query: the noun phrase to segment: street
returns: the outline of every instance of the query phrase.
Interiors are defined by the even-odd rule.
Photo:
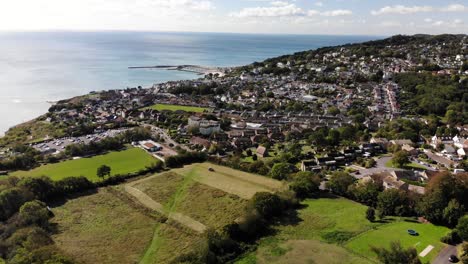
[[[452,263],[448,260],[451,255],[457,255],[457,250],[456,246],[449,245],[443,249],[439,254],[436,259],[431,263],[434,264],[441,264]]]

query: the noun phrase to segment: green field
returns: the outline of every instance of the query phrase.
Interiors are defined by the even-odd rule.
[[[52,224],[58,229],[52,237],[57,246],[68,256],[80,263],[134,263],[138,262],[145,250],[145,246],[151,242],[154,227],[158,222],[142,210],[138,208],[138,204],[133,203],[112,188],[102,188],[96,193],[69,200],[62,205],[51,208],[55,215],[51,220]]]
[[[361,255],[372,258],[376,258],[376,256],[373,252],[369,250],[370,246],[383,247],[389,246],[392,241],[400,241],[403,247],[415,247],[419,255],[427,246],[431,245],[435,248],[426,256],[420,258],[424,263],[428,262],[437,256],[438,252],[446,246],[440,242],[440,238],[447,234],[449,230],[447,227],[435,226],[431,224],[426,224],[401,220],[397,220],[396,222],[389,223],[369,232],[367,232],[353,239],[346,244],[346,248],[347,248]],[[412,236],[406,233],[408,229],[416,230],[419,234],[419,236]]]
[[[25,176],[49,176],[54,180],[58,180],[72,176],[84,176],[93,181],[100,181],[96,174],[98,166],[107,165],[111,167],[111,174],[113,175],[137,172],[142,169],[156,162],[156,159],[151,156],[141,149],[137,148],[131,148],[126,150],[118,152],[111,152],[107,154],[92,157],[66,161],[53,164],[44,165],[29,171],[19,171],[11,173],[10,175],[22,177]]]
[[[276,235],[261,239],[257,251],[247,255],[237,263],[340,263],[361,264],[372,263],[372,261],[362,257],[341,246],[345,242],[355,236],[376,227],[380,225],[379,223],[371,223],[365,219],[365,212],[367,207],[346,199],[331,197],[333,198],[309,199],[302,202],[303,208],[298,211],[297,220],[290,217],[275,227]]]
[[[147,109],[151,109],[159,111],[165,111],[163,110],[174,111],[181,110],[187,112],[201,113],[209,109],[207,108],[191,106],[176,105],[166,104],[155,104],[155,105],[145,108]]]
[[[297,219],[290,217],[275,227],[276,234],[272,236],[261,239],[257,250],[248,254],[239,260],[237,264],[264,263],[372,263],[377,262],[376,255],[370,251],[370,246],[384,247],[389,245],[391,241],[400,240],[404,247],[414,246],[420,254],[429,244],[435,247],[426,257],[420,259],[425,263],[433,259],[444,246],[439,239],[447,233],[449,229],[428,224],[421,224],[398,218],[387,218],[388,222],[379,222],[371,223],[365,217],[366,206],[343,198],[330,197],[303,201],[303,208],[298,211]],[[415,229],[421,234],[414,237],[407,234],[407,229]]]
[[[413,162],[410,163],[405,165],[404,168],[405,169],[412,170],[410,169],[423,170],[427,169],[423,166],[417,163]],[[385,163],[385,166],[389,168],[398,168],[397,166],[393,164],[392,160],[389,160],[389,161]]]

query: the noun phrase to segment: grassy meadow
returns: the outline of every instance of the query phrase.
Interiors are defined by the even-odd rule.
[[[96,193],[87,195],[67,201],[62,205],[52,208],[55,216],[50,220],[58,229],[52,237],[57,246],[67,255],[81,263],[134,263],[138,261],[145,250],[146,245],[152,241],[154,227],[158,222],[135,204],[127,200],[111,188],[101,189]]]
[[[274,235],[264,238],[259,241],[257,250],[247,254],[237,261],[238,264],[271,263],[349,263],[377,263],[376,255],[370,251],[370,245],[384,247],[389,246],[391,241],[400,241],[404,247],[414,246],[420,254],[429,244],[435,247],[426,257],[420,257],[424,263],[433,259],[444,246],[439,239],[449,231],[446,227],[440,227],[429,224],[422,224],[401,218],[388,218],[387,221],[370,223],[365,217],[366,206],[343,198],[330,197],[330,198],[311,199],[305,200],[302,204],[303,208],[299,210],[297,216],[291,216],[274,227]],[[407,229],[416,229],[421,235],[413,237],[407,234]]]
[[[164,110],[171,111],[177,111],[179,110],[187,112],[201,113],[209,109],[207,108],[191,106],[176,105],[168,104],[155,104],[155,105],[145,108],[147,109],[151,109],[159,111],[166,111]]]
[[[96,176],[97,168],[103,165],[111,166],[111,175],[131,173],[136,172],[156,162],[155,158],[151,156],[143,150],[139,148],[131,148],[129,149],[117,152],[113,152],[88,158],[84,158],[73,160],[69,160],[53,164],[43,165],[32,170],[28,171],[17,171],[9,174],[9,175],[22,177],[25,176],[49,176],[54,180],[58,180],[72,176],[85,176],[90,180],[96,182],[101,180]]]

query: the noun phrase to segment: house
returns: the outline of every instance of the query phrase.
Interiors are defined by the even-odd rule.
[[[456,151],[454,147],[450,145],[446,144],[445,143],[444,148],[441,152],[441,153],[449,155],[452,155],[456,153]]]
[[[267,148],[263,146],[259,146],[256,151],[256,153],[258,156],[263,158],[268,156],[268,152]]]
[[[376,138],[372,137],[370,140],[370,143],[378,144],[379,145],[384,149],[386,149],[386,147],[387,147],[389,143],[388,139],[384,138]]]
[[[382,182],[382,186],[386,189],[396,189],[406,191],[408,191],[409,185],[409,184],[405,182],[400,180],[394,175],[388,172],[383,172],[379,174],[375,174],[370,176],[374,182],[376,181],[380,181]]]
[[[195,136],[190,139],[190,144],[191,144],[195,146],[201,146],[205,148],[205,149],[209,149],[211,145],[210,141],[206,139],[199,137],[195,137]]]
[[[435,148],[437,148],[438,145],[443,144],[452,144],[454,143],[452,138],[447,136],[442,136],[440,137],[436,135],[434,135],[431,139],[430,145]]]
[[[318,172],[323,168],[319,165],[318,165],[316,161],[312,160],[307,160],[309,161],[302,161],[301,166],[301,171],[309,171]]]
[[[154,142],[154,141],[149,140],[147,141],[143,141],[139,142],[140,146],[144,149],[150,152],[156,152],[162,150],[162,146]]]
[[[252,145],[252,142],[250,138],[241,137],[235,138],[234,138],[232,142],[232,145],[237,148],[242,149],[253,146]]]
[[[413,156],[417,156],[419,152],[419,151],[410,145],[406,144],[405,143],[402,147],[401,145],[402,150],[407,151],[409,155]]]
[[[390,143],[394,145],[397,145],[402,146],[406,144],[407,145],[412,145],[414,144],[411,140],[407,139],[403,139],[399,140],[391,140]]]
[[[467,156],[468,152],[468,148],[461,148],[457,150],[457,154],[461,157],[463,157]]]
[[[190,116],[188,120],[188,127],[191,128],[195,128],[199,130],[200,134],[207,136],[213,134],[213,133],[217,133],[221,131],[220,124],[220,122],[218,121],[209,120],[201,118],[197,116]]]

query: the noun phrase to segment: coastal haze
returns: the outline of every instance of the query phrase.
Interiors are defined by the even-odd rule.
[[[150,69],[127,69],[131,66],[174,65],[187,64],[209,66],[236,66],[248,64],[268,58],[300,51],[341,44],[361,42],[378,38],[373,36],[274,35],[191,33],[130,32],[19,32],[15,33],[0,33],[0,113],[2,117],[0,121],[0,135],[13,126],[32,119],[46,112],[51,102],[84,94],[93,91],[141,86],[147,87],[153,84],[167,81],[198,78],[196,74],[185,72]]]

